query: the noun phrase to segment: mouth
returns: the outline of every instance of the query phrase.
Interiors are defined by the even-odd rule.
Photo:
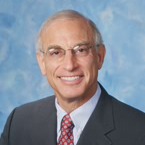
[[[68,77],[63,76],[59,78],[63,79],[61,80],[70,81],[74,81],[80,79],[80,76],[66,76]]]

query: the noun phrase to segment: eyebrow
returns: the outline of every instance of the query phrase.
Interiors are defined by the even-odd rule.
[[[58,48],[61,48],[61,46],[57,45],[51,45],[49,46],[48,46],[47,50]]]
[[[78,43],[73,46],[73,48],[80,45],[89,45],[91,44],[87,41],[83,41],[79,43]]]
[[[70,48],[73,48],[80,45],[89,45],[91,44],[87,41],[84,41],[77,43],[74,45],[72,45],[74,46]],[[48,50],[58,48],[63,48],[61,46],[57,45],[49,45],[47,49]]]

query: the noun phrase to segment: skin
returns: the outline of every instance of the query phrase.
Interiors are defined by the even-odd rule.
[[[83,42],[83,41],[88,42],[93,45],[95,45],[95,42],[93,38],[93,34],[91,29],[87,24],[86,20],[82,19],[57,19],[45,26],[41,33],[41,37],[43,46],[43,51],[47,50],[48,46],[53,45],[57,45],[66,50],[67,50],[64,59],[61,61],[55,61],[51,62],[45,55],[43,56],[39,50],[37,53],[37,58],[42,74],[46,76],[48,80],[48,82],[52,87],[60,105],[65,111],[69,113],[83,104],[87,101],[93,96],[97,89],[97,85],[98,71],[102,66],[104,60],[105,54],[105,49],[104,45],[100,45],[98,50],[92,48],[90,52],[87,56],[78,58],[74,57],[71,51],[68,50],[77,44]],[[73,80],[74,81],[65,80],[61,77],[74,77],[78,75],[78,78]]]

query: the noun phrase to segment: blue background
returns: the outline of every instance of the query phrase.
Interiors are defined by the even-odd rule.
[[[47,18],[51,13],[64,9],[73,9],[83,13],[90,18],[96,23],[102,34],[107,51],[107,53],[103,67],[99,73],[99,80],[108,91],[111,94],[120,100],[145,112],[145,39],[145,0],[0,0],[0,133],[2,132],[4,124],[8,115],[15,107],[25,103],[45,97],[54,93],[53,91],[47,82],[46,78],[41,75],[36,59],[35,52],[35,44],[37,33],[43,20]]]

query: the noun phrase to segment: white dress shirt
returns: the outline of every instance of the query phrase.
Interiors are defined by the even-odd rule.
[[[73,132],[74,140],[74,145],[76,145],[79,138],[86,124],[95,108],[97,104],[100,97],[101,91],[100,86],[98,85],[96,93],[94,94],[92,98],[88,100],[88,101],[78,108],[74,110],[74,111],[70,113],[70,116],[74,124]],[[55,103],[57,111],[57,140],[58,140],[61,133],[61,123],[63,116],[67,114],[67,113],[64,109],[60,107],[57,101],[57,100],[56,98]]]

